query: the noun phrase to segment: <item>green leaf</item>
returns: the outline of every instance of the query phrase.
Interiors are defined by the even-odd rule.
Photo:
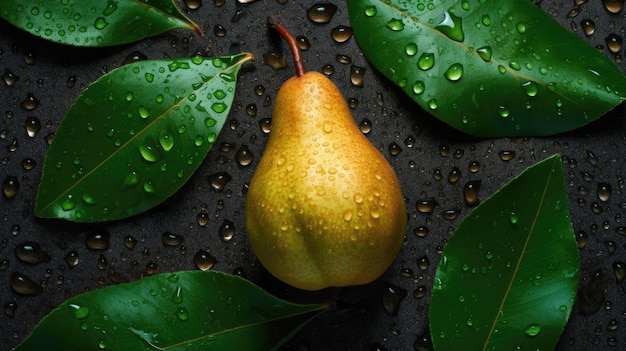
[[[626,98],[626,78],[615,64],[581,39],[566,30],[534,4],[527,0],[445,0],[433,2],[422,0],[348,0],[349,15],[357,42],[370,62],[428,112],[455,128],[471,135],[485,137],[524,136],[556,134],[580,127],[598,118]]]
[[[248,281],[236,276],[212,271],[185,271],[151,276],[133,282],[107,287],[71,298],[48,314],[14,351],[42,350],[57,351],[106,350],[110,351],[171,350],[234,350],[263,351],[276,349],[285,343],[306,324],[326,309],[327,305],[300,305],[287,302],[270,295]]]
[[[147,210],[162,202],[182,186],[199,166],[214,143],[229,112],[234,95],[237,74],[242,64],[253,58],[251,54],[243,53],[231,57],[170,59],[143,61],[121,67],[107,74],[88,87],[69,110],[59,126],[46,156],[35,207],[35,216],[47,218],[61,218],[78,222],[94,222],[114,220],[131,216]]]
[[[172,0],[103,0],[99,1],[69,0],[41,1],[31,0],[1,0],[0,5],[0,16],[15,26],[41,38],[63,44],[78,46],[112,46],[136,41],[159,34],[174,28],[186,28],[191,29],[203,35],[198,26],[188,18],[180,12]]]
[[[570,218],[561,158],[555,155],[530,167],[473,210],[461,223],[446,245],[436,273],[429,314],[433,343],[437,350],[456,350],[460,344],[466,350],[553,350],[570,315],[578,284],[579,256]]]

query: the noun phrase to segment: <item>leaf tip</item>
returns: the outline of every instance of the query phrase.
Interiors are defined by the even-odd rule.
[[[204,32],[201,30],[199,26],[194,23],[192,24],[192,28],[200,37],[204,38],[205,36]]]

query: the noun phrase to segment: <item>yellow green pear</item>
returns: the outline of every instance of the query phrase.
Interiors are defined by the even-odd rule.
[[[294,54],[298,75],[287,80],[276,95],[271,130],[266,148],[249,186],[245,211],[247,237],[258,259],[274,276],[288,284],[301,289],[309,290],[365,284],[377,279],[391,264],[402,246],[407,222],[406,206],[397,176],[382,154],[371,144],[358,128],[344,99],[337,87],[325,76],[316,72],[304,73],[295,41],[280,22],[275,28],[288,42]]]

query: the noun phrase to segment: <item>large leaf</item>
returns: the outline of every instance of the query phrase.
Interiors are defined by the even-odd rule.
[[[437,350],[455,350],[460,348],[468,350],[553,350],[570,315],[578,282],[579,259],[577,246],[570,219],[561,156],[555,155],[531,167],[483,202],[464,219],[445,247],[436,274],[429,312],[433,343]]]
[[[226,119],[233,99],[238,70],[244,62],[252,59],[252,55],[245,53],[231,57],[170,59],[143,61],[121,67],[102,77],[86,89],[69,110],[60,125],[46,156],[34,213],[40,217],[65,219],[78,222],[95,222],[119,219],[140,213],[164,201],[185,183],[200,164],[212,146]]]
[[[70,298],[45,317],[14,351],[31,351],[40,350],[57,351],[106,350],[110,351],[171,350],[232,350],[263,351],[276,349],[287,341],[309,321],[326,309],[328,305],[299,305],[280,300],[268,294],[248,281],[239,277],[211,271],[185,271],[151,276],[134,282],[111,286]]]
[[[32,34],[54,42],[78,46],[109,46],[127,43],[153,36],[174,28],[185,28],[192,29],[201,34],[199,27],[179,11],[172,0],[102,0],[98,1],[70,0],[39,1],[34,0],[0,0],[0,16],[15,26]]]
[[[368,60],[426,110],[451,126],[472,135],[487,137],[547,135],[571,130],[591,122],[624,100],[626,96],[626,78],[615,64],[592,47],[565,29],[535,5],[526,0],[443,0],[434,2],[429,0],[348,0],[349,15],[356,39]]]

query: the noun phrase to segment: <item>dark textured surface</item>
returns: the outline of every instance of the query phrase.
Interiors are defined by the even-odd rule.
[[[264,0],[246,4],[204,0],[200,8],[190,11],[182,1],[179,5],[208,35],[202,39],[190,31],[177,30],[130,45],[101,49],[83,49],[51,44],[28,35],[0,20],[0,75],[10,73],[19,78],[12,86],[0,80],[0,181],[15,176],[20,185],[16,197],[0,196],[0,301],[5,309],[0,315],[0,349],[9,350],[20,342],[43,316],[68,297],[114,283],[135,280],[148,273],[195,269],[194,256],[203,249],[216,259],[215,270],[241,274],[276,295],[295,302],[323,301],[331,292],[302,293],[273,279],[255,259],[246,240],[243,218],[246,187],[261,156],[267,139],[258,122],[271,116],[271,101],[283,81],[294,74],[289,54],[286,69],[276,70],[263,63],[263,54],[287,49],[285,45],[268,35],[266,15],[279,14],[295,35],[305,36],[312,45],[304,54],[306,68],[321,71],[327,63],[335,67],[331,77],[346,97],[359,101],[353,112],[357,124],[369,119],[373,128],[366,136],[382,151],[399,175],[409,207],[409,222],[405,246],[388,272],[371,285],[343,289],[336,311],[317,319],[285,348],[291,350],[422,350],[427,336],[428,295],[442,246],[469,209],[464,200],[463,187],[469,180],[481,180],[479,196],[483,200],[526,167],[553,154],[563,154],[573,223],[581,249],[581,293],[559,344],[558,350],[626,349],[624,283],[616,283],[615,267],[626,262],[626,230],[620,230],[626,199],[623,189],[626,134],[623,105],[618,107],[598,121],[576,131],[553,137],[504,139],[473,139],[451,129],[424,112],[366,63],[353,38],[342,44],[332,41],[331,30],[340,25],[349,25],[344,2],[332,1],[339,8],[329,24],[315,24],[307,19],[306,11],[317,2]],[[65,112],[83,89],[137,50],[150,59],[189,56],[197,52],[210,56],[249,51],[257,58],[241,70],[234,106],[218,141],[198,171],[178,193],[157,208],[128,220],[94,225],[75,225],[70,223],[35,219],[32,211],[49,135],[53,134]],[[617,62],[625,72],[622,47],[617,56],[606,48],[609,34],[624,35],[626,10],[612,15],[599,0],[575,6],[574,1],[543,0],[538,4],[558,21]],[[32,265],[20,261],[13,251],[24,242],[37,242],[51,257],[50,261]],[[10,289],[10,279],[16,271],[43,286],[43,292],[36,296],[23,296]],[[87,248],[87,236],[99,230],[110,233],[109,249],[97,250]],[[233,177],[221,191],[213,190],[207,176],[224,171]],[[395,315],[384,312],[383,295],[401,295],[406,292]],[[433,197],[438,204],[431,216],[416,212],[416,202]],[[225,219],[234,222],[235,234],[231,241],[223,241],[217,232]],[[247,144],[255,158],[248,166],[239,165],[236,151]],[[183,245],[166,247],[161,239],[164,231],[184,236]],[[352,65],[366,69],[362,88],[349,82]],[[24,127],[29,116],[41,121],[41,129],[31,138]],[[598,186],[605,183],[612,187],[611,198],[604,202],[597,195]],[[31,93],[40,103],[33,111],[19,106]],[[596,31],[587,37],[581,27],[584,20],[594,20]],[[23,159],[32,158],[37,164],[30,170],[23,169]],[[429,228],[424,238],[413,234],[420,225]],[[245,110],[250,103],[258,106],[256,116],[250,116]],[[132,250],[125,246],[128,235],[138,241]],[[460,176],[457,182],[449,182],[448,175],[458,169]],[[225,27],[224,37],[213,34],[216,24]],[[338,63],[336,55],[347,55],[352,63]],[[66,257],[76,254],[79,263],[72,267]],[[455,219],[447,219],[446,211],[460,210]],[[209,221],[201,227],[198,215],[205,214]],[[470,172],[472,162],[481,163],[478,172]],[[257,85],[266,87],[262,96],[254,92]],[[233,149],[220,148],[220,143],[232,143]],[[75,87],[67,87],[70,77],[75,77]],[[397,145],[402,151],[395,156],[392,145]],[[515,153],[507,162],[505,153]],[[103,257],[107,266],[97,264]]]

